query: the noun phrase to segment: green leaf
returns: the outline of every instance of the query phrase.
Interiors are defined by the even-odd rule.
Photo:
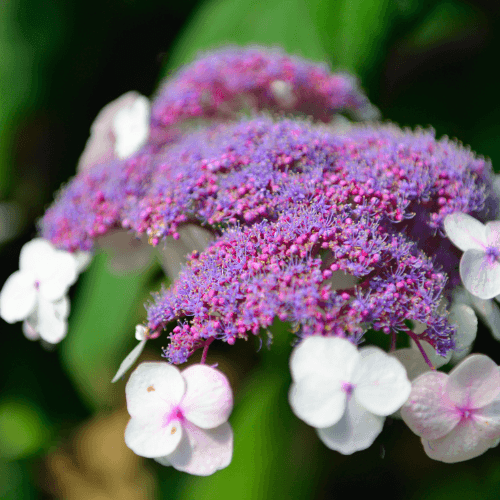
[[[144,294],[144,290],[151,279],[154,268],[121,276],[111,274],[106,265],[106,255],[100,254],[95,257],[93,263],[81,278],[69,323],[68,335],[61,345],[62,362],[68,374],[88,406],[94,409],[112,404],[117,394],[115,386],[110,383],[120,363],[136,341],[134,335],[134,325],[146,317],[140,301]]]

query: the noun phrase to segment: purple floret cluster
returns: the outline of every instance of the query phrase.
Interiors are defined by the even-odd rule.
[[[245,99],[253,103],[251,109],[283,109],[272,82],[287,82],[294,96],[292,110],[309,114],[316,120],[325,121],[337,110],[366,108],[367,102],[348,77],[330,74],[325,68],[271,50],[230,48],[202,58],[165,83],[152,105],[151,141],[131,158],[98,166],[81,173],[62,190],[40,224],[42,235],[58,247],[71,251],[91,249],[101,235],[120,226],[139,236],[146,234],[154,247],[170,238],[179,239],[179,229],[190,223],[211,230],[216,241],[202,252],[190,255],[184,270],[172,286],[159,292],[148,307],[148,329],[155,337],[172,322],[178,321],[165,354],[172,363],[183,363],[196,350],[218,338],[232,345],[237,339],[259,334],[277,318],[289,322],[300,338],[315,334],[345,337],[358,344],[367,330],[373,329],[395,337],[399,331],[414,336],[408,322],[425,324],[426,330],[420,335],[442,355],[454,347],[454,328],[448,324],[442,302],[460,280],[456,269],[460,254],[442,234],[444,217],[455,212],[471,214],[482,220],[496,216],[490,163],[448,139],[436,140],[432,131],[407,131],[392,125],[355,126],[342,133],[328,125],[307,120],[259,115],[220,123],[222,110],[242,106]],[[214,118],[203,126],[170,135],[171,127],[191,117]],[[357,285],[344,288],[339,277],[345,273],[357,279]]]
[[[257,111],[268,109],[279,111],[295,111],[325,122],[331,119],[332,114],[343,111],[361,118],[378,116],[376,111],[351,75],[343,73],[332,73],[326,65],[316,63],[297,57],[290,56],[279,49],[268,49],[261,47],[229,47],[203,55],[199,60],[187,66],[173,78],[169,78],[160,89],[152,107],[153,127],[162,129],[192,118],[234,118],[234,113],[242,109]]]

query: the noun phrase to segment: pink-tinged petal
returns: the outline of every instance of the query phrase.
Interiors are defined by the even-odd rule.
[[[465,288],[472,294],[481,299],[491,299],[500,293],[500,263],[496,261],[491,261],[484,251],[476,250],[467,250],[463,255],[460,262],[460,275]]]
[[[404,421],[413,432],[424,439],[437,439],[442,437],[449,433],[460,421],[461,415],[450,400],[447,398],[445,390],[448,375],[441,372],[436,372],[432,371],[423,374],[412,382],[412,389],[408,399],[401,409],[401,416]]]
[[[52,302],[46,300],[42,297],[39,297],[38,306],[36,313],[36,324],[32,323],[32,325],[39,333],[41,338],[47,342],[53,344],[59,343],[67,334],[67,326],[66,318],[61,316],[60,312],[64,312],[64,301],[59,302],[57,305]]]
[[[75,259],[70,253],[62,251],[56,251],[52,258],[54,265],[50,264],[52,269],[49,275],[49,265],[43,279],[40,277],[40,282],[39,293],[47,300],[54,301],[59,299],[66,294],[67,290],[76,280],[77,276],[77,263]]]
[[[180,406],[185,418],[197,426],[204,429],[209,429],[217,427],[226,422],[232,410],[233,404],[233,398],[231,388],[227,377],[221,372],[207,365],[195,364],[185,369],[182,374],[186,382],[186,391]]]
[[[37,302],[37,293],[34,283],[35,279],[33,274],[27,271],[15,271],[6,281],[0,293],[0,315],[7,323],[13,323],[25,319],[32,313],[36,306]]]
[[[120,379],[136,361],[142,353],[146,344],[147,339],[145,338],[136,346],[134,348],[125,358],[122,362],[117,372],[111,381],[113,384]]]
[[[331,449],[346,455],[368,448],[379,434],[382,430],[385,418],[375,415],[356,402],[355,398],[351,398],[347,404],[345,413],[339,422],[331,427],[316,429],[319,437],[326,446]]]
[[[325,378],[329,380],[337,380],[345,382],[350,382],[354,368],[360,359],[360,355],[357,349],[352,343],[345,339],[334,337],[310,336],[305,339],[293,350],[290,361],[290,367],[292,378],[296,383],[303,378],[314,375],[319,382]]]
[[[500,249],[500,221],[491,221],[486,224],[486,234],[487,242],[488,246]]]
[[[346,402],[346,393],[342,388],[341,382],[334,380],[322,379],[320,382],[315,375],[310,375],[309,377],[303,378],[298,382],[292,385],[289,394],[289,402],[294,414],[311,426],[322,428],[331,426],[337,423],[344,413]]]
[[[185,392],[186,384],[178,368],[165,362],[146,362],[140,364],[131,375],[125,388],[128,412],[131,416],[147,420],[150,413],[160,411],[167,413],[179,404]],[[161,456],[168,453],[163,453]]]
[[[183,430],[185,438],[182,440],[175,452],[165,457],[170,464],[176,469],[193,475],[206,476],[213,474],[215,472],[228,466],[231,462],[233,450],[233,434],[232,429],[229,423],[225,423],[218,427],[213,429],[201,429],[192,424],[186,423]]]
[[[22,326],[22,330],[24,335],[28,340],[35,341],[40,340],[40,335],[39,333],[34,327],[30,321],[30,319],[28,319],[23,322]]]
[[[450,400],[454,402],[457,407],[471,409],[481,408],[493,402],[500,392],[500,374],[497,366],[488,356],[476,354],[468,357],[450,372],[446,387],[446,392]]]
[[[381,416],[387,416],[399,409],[407,399],[412,388],[404,367],[398,360],[376,347],[367,347],[360,350],[362,358],[354,370],[352,381],[355,386],[354,396],[359,403],[372,413]]]
[[[432,440],[421,439],[426,453],[430,458],[447,463],[456,463],[474,458],[482,454],[490,448],[493,440],[482,438],[480,433],[477,428],[471,420],[463,420],[448,434],[438,439]]]
[[[500,399],[498,398],[488,405],[474,412],[473,416],[473,420],[476,426],[486,438],[496,440],[500,438]]]
[[[447,237],[451,240],[454,245],[464,252],[471,249],[483,250],[487,244],[486,230],[486,226],[468,214],[458,212],[446,216],[444,220],[444,227]]]
[[[132,418],[127,425],[125,432],[125,442],[128,447],[138,455],[150,458],[160,457],[171,454],[177,447],[184,433],[181,424],[178,420],[173,420],[167,423],[163,421],[163,413],[151,412],[148,419],[142,419]]]

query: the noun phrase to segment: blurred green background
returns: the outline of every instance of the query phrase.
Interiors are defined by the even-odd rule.
[[[197,51],[230,43],[257,43],[281,46],[295,54],[328,62],[335,68],[350,70],[358,76],[373,103],[379,107],[384,118],[409,127],[432,125],[440,136],[456,137],[500,166],[500,107],[497,72],[500,49],[500,4],[495,0],[436,0],[219,0],[174,2],[155,0],[7,0],[0,3],[0,239],[11,238],[1,245],[0,283],[18,268],[19,248],[35,235],[35,222],[52,200],[53,192],[73,175],[94,117],[104,105],[130,89],[151,96],[160,77],[193,58]],[[499,498],[500,492],[500,448],[471,461],[450,466],[429,460],[417,439],[400,421],[387,420],[385,429],[370,449],[345,457],[323,447],[313,430],[293,416],[288,406],[290,335],[274,329],[275,344],[270,351],[250,340],[233,346],[214,346],[209,355],[232,380],[236,404],[231,420],[235,433],[234,459],[228,468],[208,478],[196,478],[133,456],[122,442],[127,417],[123,407],[125,381],[112,385],[108,382],[125,354],[134,344],[133,329],[144,317],[143,304],[164,278],[155,264],[146,272],[117,277],[107,270],[105,256],[99,256],[71,291],[72,311],[68,337],[52,351],[23,338],[20,325],[1,324],[3,341],[0,355],[0,499],[131,499],[337,499],[349,495],[382,493],[388,498],[423,499]],[[480,332],[474,351],[486,353],[500,364],[500,349],[486,330]],[[163,338],[152,342],[143,358],[159,359]],[[16,223],[19,229],[15,238],[8,232]]]

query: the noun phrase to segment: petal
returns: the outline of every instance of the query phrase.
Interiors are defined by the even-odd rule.
[[[41,238],[35,238],[24,245],[20,251],[19,266],[20,270],[28,270],[35,274],[37,277],[44,274],[47,263],[52,261],[54,255],[55,249],[49,241]]]
[[[180,372],[176,367],[165,362],[146,362],[140,364],[131,375],[125,388],[128,412],[133,417],[143,418],[147,421],[149,413],[159,410],[166,412],[179,404],[185,392],[185,381]],[[161,456],[168,453],[163,453]]]
[[[162,458],[160,463],[170,463],[175,469],[195,475],[206,476],[213,474],[215,472],[228,466],[231,462],[233,450],[233,434],[232,429],[229,423],[225,423],[218,427],[213,429],[201,429],[192,424],[187,423],[184,427],[184,438],[174,453]]]
[[[232,410],[233,404],[233,398],[231,388],[227,377],[221,372],[207,365],[195,364],[184,370],[182,374],[186,382],[186,391],[183,399],[180,405],[185,418],[197,426],[206,429],[217,427],[226,422]]]
[[[448,399],[445,391],[448,375],[441,372],[432,372],[425,373],[412,382],[412,389],[408,399],[401,409],[401,415],[403,420],[414,433],[426,439],[435,439],[443,437],[451,431],[458,423],[461,417],[460,413]]]
[[[337,423],[344,413],[346,401],[346,394],[342,389],[341,381],[324,379],[318,381],[317,377],[313,374],[292,385],[289,394],[289,402],[294,414],[311,426],[322,428],[331,426]]]
[[[447,463],[456,463],[474,458],[482,454],[489,449],[492,443],[491,439],[483,439],[472,421],[468,420],[464,420],[457,425],[453,430],[446,435],[438,439],[428,441],[422,438],[425,452],[430,458]]]
[[[138,324],[140,325],[136,325],[135,330],[135,338],[139,341],[141,341],[148,338],[147,334],[149,333],[149,329],[143,325]]]
[[[411,348],[406,348],[402,349],[399,349],[389,354],[394,357],[400,362],[401,362],[405,369],[409,380],[413,380],[421,374],[431,370],[425,361],[421,353],[417,349]]]
[[[172,420],[165,424],[162,419],[163,414],[159,412],[151,412],[148,419],[144,420],[142,419],[132,418],[127,425],[125,432],[125,442],[128,447],[138,455],[150,458],[160,457],[171,454],[177,447],[183,435],[183,430],[181,424],[178,420]]]
[[[316,429],[319,437],[327,447],[346,455],[368,448],[379,434],[382,430],[385,417],[378,416],[368,411],[356,402],[355,398],[351,398],[347,404],[345,413],[339,422],[331,427]]]
[[[41,338],[47,342],[53,344],[59,343],[67,334],[67,322],[60,316],[59,312],[62,308],[64,312],[64,305],[61,303],[56,304],[52,302],[46,301],[43,297],[39,297],[37,312],[37,323],[32,325],[39,333]]]
[[[491,221],[486,224],[486,231],[487,243],[489,247],[500,248],[500,221]]]
[[[113,130],[116,139],[115,146],[115,153],[118,158],[123,159],[128,157],[135,153],[148,140],[149,134],[150,101],[145,96],[139,95],[134,101],[118,110],[113,118]]]
[[[472,308],[464,304],[455,304],[450,310],[448,319],[451,324],[453,324],[458,328],[455,337],[455,346],[454,353],[459,354],[467,351],[476,338],[478,323],[477,318]]]
[[[70,302],[68,297],[66,296],[65,296],[60,299],[54,302],[53,303],[54,309],[56,316],[60,319],[67,319],[69,315],[70,309]]]
[[[76,262],[76,270],[78,274],[79,274],[86,270],[89,265],[90,265],[93,255],[91,252],[82,251],[78,251],[73,254],[72,255]]]
[[[465,252],[467,250],[472,249],[483,250],[487,244],[486,230],[486,226],[471,216],[467,214],[456,212],[445,217],[444,222],[444,228],[447,236],[457,248]]]
[[[473,420],[477,428],[480,429],[484,437],[495,440],[500,439],[500,397],[488,405],[474,412]]]
[[[67,291],[70,286],[76,281],[77,275],[77,263],[74,257],[69,252],[59,251],[54,252],[53,260],[55,266],[50,273],[46,272],[44,277],[40,279],[40,285],[39,290],[41,295],[47,300],[54,301],[61,298]]]
[[[470,302],[472,306],[489,328],[493,336],[496,340],[500,340],[500,310],[497,304],[492,300],[483,300],[478,298],[467,292],[466,293],[470,298]]]
[[[31,272],[25,271],[16,271],[7,279],[0,293],[0,315],[6,322],[11,323],[25,319],[32,313],[37,303],[37,292],[34,285],[35,278]]]
[[[113,384],[120,379],[136,361],[143,351],[146,343],[148,339],[145,338],[136,346],[134,348],[125,358],[122,362],[117,372],[111,381]]]
[[[359,403],[372,413],[381,416],[387,416],[399,409],[407,399],[411,390],[411,384],[407,376],[405,368],[398,360],[376,347],[368,347],[360,350],[362,358],[356,367],[353,376],[352,381],[355,386],[354,396]]]
[[[480,408],[489,404],[497,397],[500,392],[500,373],[496,364],[488,356],[476,354],[468,357],[450,372],[446,387],[446,391],[448,396],[458,407],[470,409],[475,409]]]
[[[356,347],[348,340],[337,337],[310,336],[303,340],[293,351],[290,360],[290,368],[293,380],[297,382],[306,377],[314,375],[318,381],[324,378],[346,382],[350,382],[354,368],[361,358]]]
[[[39,340],[40,338],[39,332],[35,329],[29,320],[25,320],[22,325],[22,329],[23,333],[28,340],[35,341]]]
[[[496,261],[491,262],[484,251],[476,250],[467,250],[463,255],[460,262],[460,275],[465,288],[472,294],[482,299],[491,299],[500,293],[500,263]]]

